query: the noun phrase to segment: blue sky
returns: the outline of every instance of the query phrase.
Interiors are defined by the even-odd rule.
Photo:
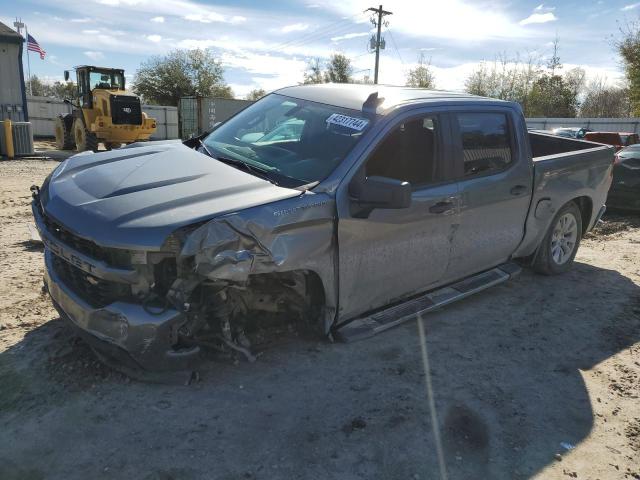
[[[245,0],[209,2],[186,0],[0,0],[0,21],[11,26],[15,17],[21,17],[48,55],[44,62],[31,53],[31,72],[49,80],[62,79],[62,71],[80,63],[124,68],[131,77],[142,61],[153,55],[161,55],[175,48],[211,47],[224,63],[226,80],[240,97],[256,86],[270,90],[300,82],[307,60],[314,57],[326,58],[333,52],[341,52],[352,58],[357,77],[372,76],[374,57],[366,48],[372,27],[365,9],[375,3],[358,0],[249,1]],[[557,34],[560,41],[560,55],[566,69],[579,65],[586,69],[591,78],[602,77],[615,84],[621,77],[619,59],[611,44],[620,23],[639,18],[640,4],[630,0],[557,1],[545,3],[539,1],[387,0],[383,6],[394,13],[384,31],[386,47],[381,56],[380,83],[401,84],[421,53],[432,60],[438,89],[462,89],[467,74],[482,60],[493,60],[497,53],[550,56],[552,41]]]

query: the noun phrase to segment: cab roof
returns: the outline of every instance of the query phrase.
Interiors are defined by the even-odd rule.
[[[404,104],[426,101],[458,100],[466,100],[475,102],[512,103],[489,98],[477,96],[462,92],[456,92],[385,85],[359,84],[348,84],[329,83],[325,84],[302,85],[286,87],[273,92],[283,95],[354,110],[364,110],[369,109],[378,114],[383,114],[394,107]]]
[[[113,68],[105,67],[92,66],[88,65],[80,65],[75,67],[76,70],[83,69],[87,69],[91,71],[110,71],[124,74],[124,70],[122,69]]]

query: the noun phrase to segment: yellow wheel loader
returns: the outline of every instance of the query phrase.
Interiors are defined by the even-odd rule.
[[[156,121],[142,112],[140,98],[125,90],[124,70],[89,66],[80,66],[75,68],[76,74],[77,96],[72,100],[64,100],[74,107],[72,113],[61,115],[56,118],[55,128],[56,144],[59,149],[71,150],[75,147],[77,151],[98,150],[98,144],[102,142],[108,150],[126,143],[148,140],[156,129]],[[69,81],[69,71],[64,71],[64,80]]]

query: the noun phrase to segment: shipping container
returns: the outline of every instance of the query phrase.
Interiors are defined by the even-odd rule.
[[[181,139],[187,139],[205,132],[211,130],[215,124],[226,120],[242,109],[243,109],[254,102],[247,100],[220,98],[194,97],[182,97],[179,104],[180,125]]]

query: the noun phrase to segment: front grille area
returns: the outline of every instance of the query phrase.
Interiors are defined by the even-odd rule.
[[[86,302],[94,308],[99,308],[104,307],[116,301],[127,301],[131,296],[131,289],[129,285],[104,280],[87,273],[56,255],[51,255],[53,269],[65,285]]]
[[[120,95],[111,95],[110,100],[110,108],[113,125],[142,125],[142,115],[140,99],[134,96]]]
[[[48,217],[43,215],[43,221],[48,232],[61,242],[81,253],[82,253],[94,259],[102,261],[113,267],[126,268],[131,266],[130,254],[127,250],[102,247],[88,240],[82,238],[72,233]]]

